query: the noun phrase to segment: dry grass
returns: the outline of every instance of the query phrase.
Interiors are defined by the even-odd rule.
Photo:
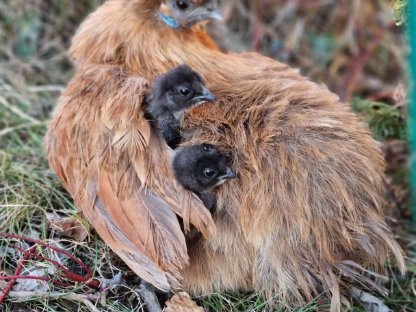
[[[75,286],[64,289],[53,286],[47,291],[54,291],[54,297],[28,296],[21,298],[8,298],[3,311],[16,311],[20,308],[26,311],[89,311],[95,307],[102,311],[122,311],[143,310],[137,291],[137,279],[108,249],[94,233],[81,243],[51,227],[47,214],[78,218],[71,199],[62,189],[54,174],[49,170],[41,144],[49,114],[72,72],[66,53],[71,36],[79,23],[101,0],[71,0],[5,0],[0,3],[0,231],[38,238],[67,250],[84,261],[87,266],[93,268],[97,277],[112,278],[122,271],[125,283],[109,289],[98,296],[85,286]],[[301,68],[302,72],[318,81],[329,83],[331,89],[346,97],[357,96],[383,101],[389,105],[398,105],[397,88],[403,81],[405,44],[400,28],[390,28],[392,19],[388,1],[365,0],[341,1],[322,0],[308,1],[274,0],[250,1],[227,0],[222,4],[229,29],[228,37],[233,49],[254,49]],[[393,198],[390,210],[399,218],[396,224],[402,230],[397,233],[408,254],[409,275],[405,278],[397,277],[394,264],[390,265],[393,277],[388,287],[392,292],[385,300],[394,311],[416,311],[416,239],[406,231],[408,202],[406,158],[405,144],[399,141],[393,148],[389,160],[389,173]],[[208,311],[263,311],[265,302],[255,294],[214,294],[208,298],[196,298]],[[9,274],[13,273],[19,261],[19,255],[13,252],[15,241],[1,240],[0,245],[0,270]],[[39,251],[41,255],[54,259],[81,274],[82,270],[68,259],[48,250]],[[371,51],[371,57],[363,64],[361,58],[373,36],[381,32],[380,44]],[[318,299],[294,311],[317,311]],[[35,265],[46,266],[43,261],[32,261],[25,264],[25,269],[31,270]],[[291,311],[282,305],[275,311]],[[362,311],[357,306],[354,311]]]

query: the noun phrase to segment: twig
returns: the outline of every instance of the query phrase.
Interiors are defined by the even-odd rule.
[[[252,43],[252,49],[257,52],[261,51],[260,50],[260,46],[261,30],[261,26],[259,14],[258,9],[256,11],[256,15],[255,22],[253,27],[253,31],[252,38],[253,36]]]
[[[373,36],[372,40],[367,44],[368,41],[366,41],[367,47],[361,54],[361,48],[354,57],[351,62],[352,64],[349,68],[345,76],[343,84],[338,92],[343,102],[349,102],[356,87],[359,79],[365,67],[369,61],[378,46],[380,45],[385,33],[395,24],[391,24],[386,26],[379,29]]]
[[[65,87],[64,86],[54,85],[47,85],[43,86],[30,86],[28,87],[28,91],[35,93],[46,92],[57,92],[62,93],[65,89]]]
[[[23,257],[19,263],[15,271],[14,275],[15,277],[20,275],[23,269],[24,263],[24,262],[30,258],[30,256],[35,250],[37,246],[35,245],[34,245],[27,251],[23,254]],[[0,294],[0,305],[3,304],[3,303],[5,299],[8,295],[15,284],[17,279],[18,278],[12,278],[10,282],[6,288],[2,292],[2,294]]]
[[[0,137],[7,135],[12,132],[23,129],[29,128],[35,126],[46,125],[46,122],[41,122],[39,123],[27,123],[23,124],[13,127],[9,127],[4,129],[0,131]]]
[[[42,123],[38,120],[21,111],[21,110],[14,106],[9,103],[4,97],[0,96],[0,104],[1,104],[17,115],[23,119],[27,120],[32,123],[35,124],[40,124]]]
[[[83,303],[90,311],[95,312],[101,312],[91,301],[97,301],[100,299],[100,295],[90,294],[79,294],[69,293],[69,294],[58,292],[21,292],[13,291],[9,293],[9,297],[17,299],[32,297],[41,298],[58,299],[62,299],[79,302]]]

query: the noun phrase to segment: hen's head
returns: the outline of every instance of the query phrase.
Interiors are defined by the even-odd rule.
[[[178,27],[189,28],[198,23],[202,21],[211,20],[221,20],[222,16],[220,10],[218,9],[216,0],[166,0],[166,5],[169,9],[172,21],[176,22]]]

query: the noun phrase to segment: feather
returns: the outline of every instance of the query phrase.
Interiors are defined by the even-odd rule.
[[[77,206],[100,235],[108,244],[138,275],[161,290],[168,291],[172,285],[177,287],[181,281],[179,271],[189,264],[184,234],[181,230],[176,214],[184,218],[185,222],[191,223],[208,237],[216,231],[209,213],[196,197],[183,189],[175,180],[170,165],[171,154],[167,146],[145,118],[142,107],[144,97],[149,86],[147,80],[137,75],[130,75],[126,69],[112,66],[90,66],[78,71],[62,97],[55,113],[59,117],[52,120],[45,141],[51,167],[55,170],[67,189],[74,198]]]

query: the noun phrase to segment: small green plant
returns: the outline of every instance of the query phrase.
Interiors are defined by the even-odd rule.
[[[352,110],[362,117],[367,126],[371,129],[375,138],[380,141],[383,141],[391,139],[406,140],[407,136],[406,115],[400,110],[390,105],[380,102],[376,102],[359,98],[354,98],[351,103]]]

